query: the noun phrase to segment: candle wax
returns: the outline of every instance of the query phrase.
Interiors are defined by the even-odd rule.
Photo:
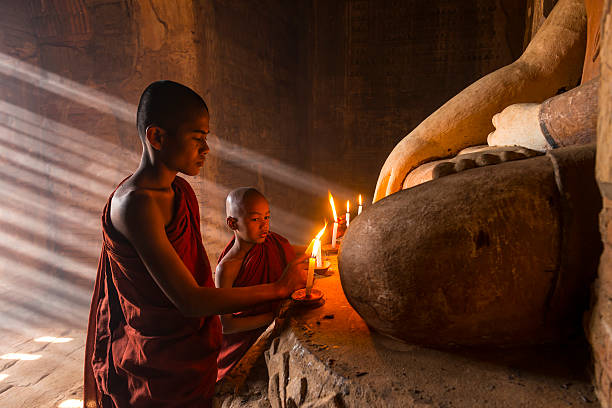
[[[336,222],[334,222],[333,228],[332,239],[332,243],[331,241],[332,248],[336,249],[336,241],[337,237],[338,223]]]
[[[316,262],[315,258],[311,257],[309,259],[309,264],[305,292],[307,297],[309,297],[311,292],[312,287],[314,282],[314,276],[315,262]]]
[[[320,242],[318,246],[317,245],[316,262],[316,267],[318,268],[322,268],[323,266],[322,255]]]
[[[346,225],[347,229],[349,227],[350,219],[350,214],[348,211],[346,214]]]
[[[359,205],[358,210],[358,215],[361,214],[362,210],[362,205]]]

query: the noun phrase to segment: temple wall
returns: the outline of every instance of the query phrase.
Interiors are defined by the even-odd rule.
[[[511,61],[521,53],[525,22],[525,1],[411,1],[405,2],[361,0],[283,2],[272,0],[254,3],[246,0],[162,1],[100,0],[0,1],[0,139],[0,182],[5,194],[0,197],[0,305],[3,311],[1,323],[14,321],[35,326],[51,321],[74,327],[84,327],[101,242],[100,215],[106,199],[118,182],[136,168],[141,150],[134,123],[136,106],[141,90],[153,80],[170,79],[187,84],[203,95],[211,110],[211,153],[199,177],[189,178],[201,203],[203,238],[213,265],[231,235],[224,225],[223,198],[231,188],[254,184],[272,201],[272,228],[298,243],[305,242],[329,213],[326,195],[328,189],[337,195],[338,209],[361,193],[368,203],[384,159],[400,139],[451,96],[481,76]]]
[[[603,14],[601,51],[601,84],[599,96],[599,115],[598,120],[596,176],[603,198],[603,207],[600,217],[600,230],[604,247],[604,251],[600,261],[598,278],[593,286],[593,306],[585,321],[587,336],[592,346],[593,357],[594,361],[593,379],[598,397],[603,408],[612,407],[612,139],[611,134],[612,128],[612,14],[610,0],[606,0]]]
[[[0,18],[0,181],[4,193],[0,197],[0,329],[18,327],[38,327],[52,324],[70,327],[85,327],[101,242],[100,215],[107,198],[117,184],[138,166],[141,149],[135,126],[136,105],[144,86],[157,79],[171,79],[189,85],[205,97],[211,112],[211,154],[199,177],[189,177],[201,204],[203,238],[214,268],[217,256],[232,235],[224,227],[224,196],[231,188],[254,184],[269,196],[275,209],[280,232],[288,234],[310,226],[302,217],[308,209],[300,204],[301,192],[290,185],[292,174],[275,172],[268,159],[275,158],[297,169],[304,164],[305,120],[301,69],[306,66],[296,45],[304,35],[298,6],[281,2],[254,3],[247,1],[178,1],[67,0],[14,2],[2,0]]]

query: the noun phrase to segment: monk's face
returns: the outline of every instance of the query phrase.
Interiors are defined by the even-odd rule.
[[[270,214],[269,204],[265,198],[258,195],[254,195],[244,202],[241,214],[238,218],[238,233],[241,238],[248,242],[255,243],[262,243],[265,241],[266,237],[269,232]]]
[[[192,176],[197,175],[204,163],[206,154],[210,151],[207,142],[207,136],[209,132],[209,117],[208,112],[204,112],[187,121],[180,125],[174,134],[167,134],[161,151],[162,159],[167,167],[182,173]]]

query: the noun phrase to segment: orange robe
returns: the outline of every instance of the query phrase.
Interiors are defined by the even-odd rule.
[[[275,282],[281,276],[285,266],[295,258],[294,250],[288,241],[278,234],[270,232],[263,243],[254,245],[245,256],[237,276],[232,287],[242,287]],[[217,361],[218,367],[217,381],[221,380],[242,357],[259,336],[265,331],[266,327],[248,331],[223,335],[223,344]],[[233,314],[236,318],[251,316],[264,313],[275,312],[280,302],[269,302],[245,311]],[[220,255],[219,262],[234,245],[234,237]]]
[[[218,316],[195,318],[183,316],[156,284],[133,247],[110,223],[110,196],[102,217],[103,243],[90,313],[86,346],[84,388],[84,407],[211,407],[217,370],[216,361],[221,341],[221,324]],[[200,286],[214,287],[210,265],[201,239],[198,203],[191,186],[182,178],[176,177],[172,185],[176,195],[176,215],[166,229],[166,233],[175,250]]]

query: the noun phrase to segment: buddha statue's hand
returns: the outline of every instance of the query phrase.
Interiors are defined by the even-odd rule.
[[[409,139],[405,138],[397,144],[391,153],[387,158],[379,174],[373,200],[375,202],[397,191],[401,190],[403,181],[406,175],[413,166],[411,166],[412,162],[410,159],[410,155],[406,154],[407,146]]]
[[[541,105],[534,103],[521,103],[508,106],[501,112],[493,116],[492,121],[495,130],[488,135],[487,142],[489,146],[520,146],[542,152],[550,147],[543,133],[540,126],[539,114]]]

